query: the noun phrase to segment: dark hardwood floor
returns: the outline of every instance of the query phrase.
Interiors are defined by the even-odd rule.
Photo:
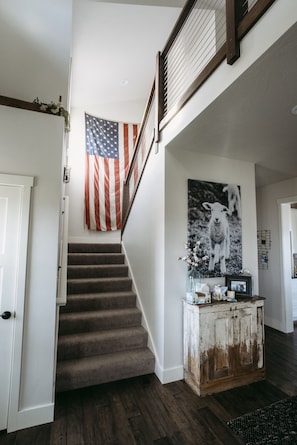
[[[0,445],[217,445],[222,444],[231,445],[241,444],[227,427],[226,421],[292,395],[297,395],[297,326],[294,333],[287,335],[266,327],[266,380],[210,396],[200,398],[182,381],[161,385],[155,375],[151,375],[74,391],[57,394],[56,400],[55,421],[49,424],[31,428],[8,434],[4,431],[0,432]]]

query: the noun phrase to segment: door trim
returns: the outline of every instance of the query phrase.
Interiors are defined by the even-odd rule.
[[[19,398],[21,383],[22,345],[23,336],[24,314],[26,279],[27,253],[28,247],[30,208],[31,189],[34,183],[34,178],[30,176],[24,176],[4,174],[0,174],[0,185],[21,187],[21,213],[19,221],[19,244],[17,262],[18,272],[16,290],[15,313],[13,332],[12,359],[11,364],[10,394],[8,412],[8,420],[7,431],[14,431],[17,423],[17,416],[19,409]]]

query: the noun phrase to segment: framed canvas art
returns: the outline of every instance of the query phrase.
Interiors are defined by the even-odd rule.
[[[194,244],[198,241],[200,241],[209,259],[201,265],[200,273],[204,277],[219,277],[227,275],[238,275],[242,269],[242,236],[241,213],[241,199],[240,186],[233,184],[219,183],[188,179],[188,242]]]

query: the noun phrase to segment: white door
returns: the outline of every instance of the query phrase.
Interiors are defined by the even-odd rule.
[[[0,358],[0,430],[6,429],[8,424],[8,417],[10,400],[12,385],[12,365],[16,363],[21,363],[20,357],[14,355],[15,350],[14,343],[19,336],[15,327],[17,320],[22,330],[23,316],[23,311],[17,312],[18,307],[23,307],[24,293],[25,289],[23,275],[24,277],[24,265],[23,258],[26,253],[22,251],[23,247],[27,248],[28,217],[23,217],[29,214],[29,203],[28,199],[24,199],[24,184],[19,184],[21,177],[0,174]],[[32,186],[32,178],[25,178],[25,183],[28,179]],[[23,223],[27,224],[27,227],[23,228]],[[5,184],[5,182],[12,182],[12,184]],[[19,389],[18,383],[15,389]]]

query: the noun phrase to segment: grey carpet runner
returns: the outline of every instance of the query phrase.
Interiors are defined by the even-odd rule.
[[[132,281],[128,275],[128,268],[125,264],[125,259],[120,244],[69,244],[68,255],[67,305],[60,308],[56,386],[58,392],[80,388],[147,374],[154,372],[155,359],[147,344],[148,334],[141,324],[142,314],[136,306],[136,296],[132,289]]]

